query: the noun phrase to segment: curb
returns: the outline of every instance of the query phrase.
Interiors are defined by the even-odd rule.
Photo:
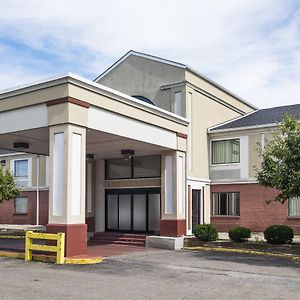
[[[226,252],[233,253],[248,254],[259,255],[275,257],[286,258],[294,260],[300,260],[300,255],[287,254],[275,253],[271,252],[267,252],[252,250],[239,249],[227,248],[220,248],[210,247],[200,246],[197,246],[193,247],[184,247],[184,250],[194,250],[207,251]]]
[[[64,264],[73,265],[84,265],[97,264],[102,262],[104,258],[100,257],[91,257],[89,258],[66,258]],[[32,260],[34,261],[50,263],[54,263],[56,262],[56,258],[55,256],[43,255],[33,254],[32,256]],[[12,258],[19,259],[25,259],[25,257],[24,253],[13,252],[7,251],[0,251],[0,257]]]
[[[25,236],[21,236],[7,235],[0,235],[0,239],[25,239]]]
[[[65,264],[74,265],[84,265],[97,264],[102,262],[103,260],[103,258],[101,257],[92,257],[90,258],[66,258],[65,260]]]

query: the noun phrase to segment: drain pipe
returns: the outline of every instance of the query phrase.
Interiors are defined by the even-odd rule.
[[[36,176],[36,225],[39,225],[39,213],[40,207],[39,191],[39,183],[40,161],[40,157],[41,156],[37,155],[37,159]]]

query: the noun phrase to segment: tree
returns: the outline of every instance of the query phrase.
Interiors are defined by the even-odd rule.
[[[279,126],[279,128],[273,135],[273,139],[267,143],[264,148],[260,147],[260,155],[262,158],[261,170],[258,171],[257,176],[258,182],[267,187],[278,189],[278,194],[273,200],[283,203],[288,199],[295,197],[300,197],[300,125],[297,119],[287,114],[284,117],[282,122]]]
[[[5,200],[9,200],[14,198],[19,195],[20,195],[20,191],[16,185],[13,175],[6,169],[0,167],[0,203],[4,201]]]

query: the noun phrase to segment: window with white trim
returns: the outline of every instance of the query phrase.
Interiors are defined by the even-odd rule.
[[[300,217],[300,197],[294,197],[288,200],[288,215],[292,217]]]
[[[17,177],[28,177],[28,159],[24,159],[26,160],[15,160],[14,163],[14,176]]]
[[[21,188],[26,188],[31,185],[31,173],[29,172],[31,168],[30,169],[31,164],[31,160],[30,158],[28,159],[15,159],[10,161],[10,171],[13,173],[17,186]]]
[[[219,192],[217,193],[212,193],[212,215],[226,215],[239,216],[240,214],[240,193],[236,192],[230,192],[222,193],[224,192]]]
[[[212,146],[212,164],[220,164],[239,163],[240,161],[240,140],[238,139],[230,139],[228,140],[224,140],[212,141],[211,148]]]
[[[26,197],[16,197],[14,203],[14,213],[17,214],[27,214],[28,210],[28,198]]]
[[[175,92],[174,99],[175,97],[174,102],[174,113],[178,115],[183,116],[183,110],[182,97],[182,93],[180,92]]]

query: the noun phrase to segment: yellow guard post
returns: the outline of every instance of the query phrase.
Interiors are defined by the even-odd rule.
[[[65,233],[50,234],[46,233],[39,233],[31,231],[26,231],[25,242],[25,260],[27,261],[31,261],[32,259],[32,250],[41,251],[56,252],[56,264],[64,264],[65,260],[64,254],[65,242]],[[57,242],[56,246],[48,245],[42,245],[33,243],[34,238],[35,239],[44,240],[56,240]]]

